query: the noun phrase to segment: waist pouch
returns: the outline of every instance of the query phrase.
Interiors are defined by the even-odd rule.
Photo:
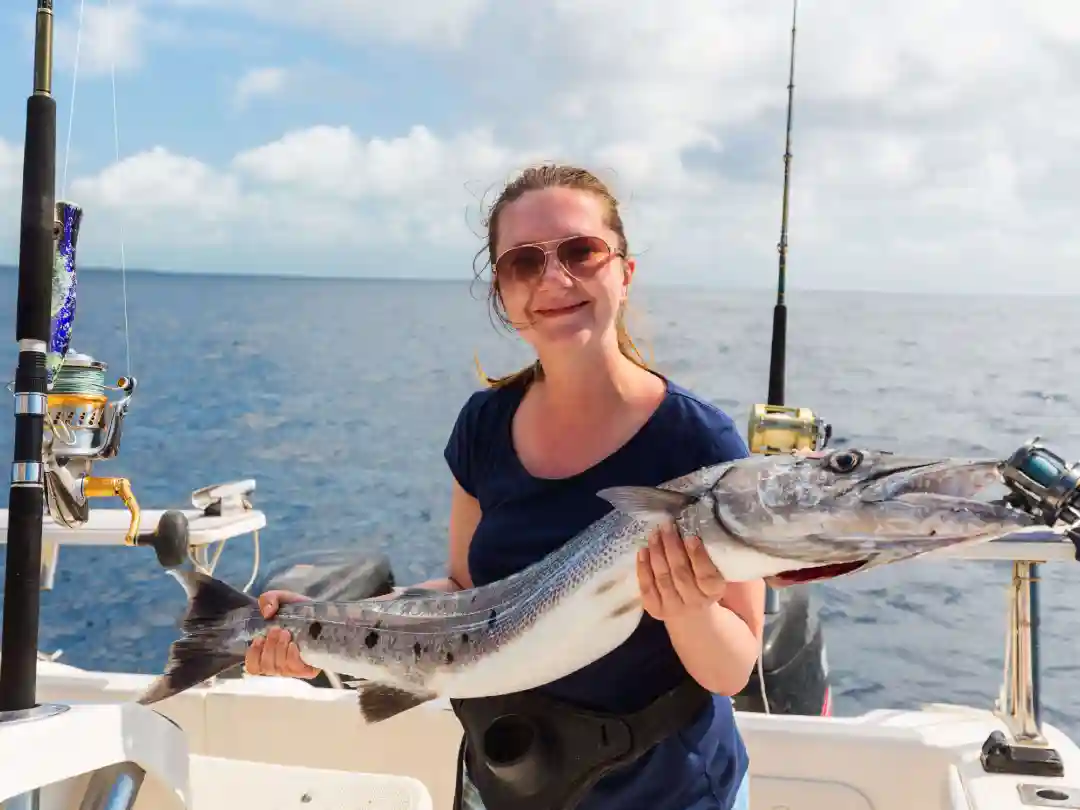
[[[713,696],[691,677],[638,712],[623,715],[579,709],[561,701],[531,691],[499,696],[449,701],[465,731],[459,751],[458,779],[453,809],[461,810],[462,760],[467,764],[469,776],[483,800],[486,810],[572,810],[602,776],[639,758],[656,744],[689,724],[708,704]]]

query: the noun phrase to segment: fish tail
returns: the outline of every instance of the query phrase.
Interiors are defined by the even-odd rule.
[[[188,594],[188,608],[181,622],[181,637],[172,643],[163,674],[154,680],[137,702],[144,705],[152,704],[184,691],[208,679],[243,663],[245,655],[233,651],[230,644],[235,629],[226,623],[227,616],[232,611],[249,608],[258,610],[258,600],[214,578],[196,571],[172,569],[168,572],[177,578]]]

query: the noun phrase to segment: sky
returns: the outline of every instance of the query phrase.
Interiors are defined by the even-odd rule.
[[[117,266],[123,249],[127,267],[177,271],[470,279],[487,206],[512,173],[533,160],[572,162],[595,170],[619,195],[641,281],[765,287],[776,285],[791,17],[789,0],[396,0],[56,0],[57,194],[85,207],[79,264]],[[1080,232],[1076,191],[1080,184],[1080,11],[1072,0],[817,0],[798,9],[788,271],[791,288],[1080,293]],[[0,264],[16,263],[25,100],[31,88],[33,1],[2,3],[0,47]]]

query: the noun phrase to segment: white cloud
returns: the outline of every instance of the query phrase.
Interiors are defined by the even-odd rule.
[[[450,74],[470,81],[468,97],[492,100],[459,130],[415,125],[380,134],[315,122],[211,165],[161,146],[73,185],[104,219],[112,211],[144,224],[135,237],[156,265],[205,267],[214,245],[229,244],[217,265],[255,268],[272,244],[277,269],[297,268],[298,255],[342,273],[442,272],[465,278],[477,238],[480,205],[512,169],[533,158],[576,161],[602,172],[623,198],[632,250],[646,250],[645,266],[664,279],[770,283],[776,270],[791,7],[753,0],[540,0],[527,4],[486,4],[478,0],[394,4],[321,0],[289,4],[268,0],[251,13],[313,28],[321,23],[328,37],[377,37],[428,49]],[[790,267],[793,282],[817,286],[1023,288],[1027,285],[1080,290],[1073,267],[1080,254],[1072,195],[1080,179],[1080,103],[1071,89],[1079,67],[1080,22],[1071,2],[1012,0],[993,5],[965,2],[824,0],[801,11],[798,29]],[[249,93],[279,91],[289,76],[266,71],[249,80]],[[188,255],[191,244],[207,244],[207,253]],[[248,0],[222,0],[242,9]]]
[[[117,73],[135,69],[143,64],[148,25],[143,10],[132,0],[115,0],[110,5],[87,3],[81,6],[74,4],[70,11],[57,19],[54,50],[59,68],[71,71],[77,58],[80,76],[108,75],[114,67]],[[80,27],[80,9],[83,14]]]
[[[279,95],[286,90],[289,85],[293,75],[287,68],[279,67],[261,67],[250,69],[241,76],[237,82],[234,91],[234,100],[238,107],[244,107],[253,99],[273,97]]]
[[[376,138],[364,141],[347,128],[319,126],[290,133],[277,141],[237,155],[231,163],[236,170],[266,184],[290,189],[296,193],[332,197],[346,202],[370,197],[400,199],[410,204],[418,199],[460,183],[460,177],[475,174],[482,177],[500,169],[509,159],[508,152],[494,144],[490,132],[481,130],[466,132],[444,143],[423,126],[415,126],[406,135],[390,139]]]
[[[314,246],[336,257],[328,273],[364,272],[362,261],[341,264],[341,254],[369,248],[430,254],[432,246],[475,247],[475,238],[466,227],[467,208],[479,209],[463,178],[485,182],[503,175],[530,156],[497,146],[488,130],[469,131],[444,141],[419,125],[398,138],[364,140],[345,127],[318,126],[288,133],[278,140],[236,155],[227,166],[215,167],[159,147],[133,155],[94,176],[76,179],[68,196],[92,212],[108,233],[122,220],[130,255],[155,255],[158,265],[178,266],[160,255],[172,256],[175,246],[190,252],[229,245],[228,260],[242,267],[270,246],[281,263],[275,270],[297,269],[298,256],[308,256]],[[100,235],[88,237],[97,246]]]
[[[72,186],[72,196],[107,209],[148,218],[156,212],[181,213],[195,220],[213,221],[229,214],[229,208],[238,203],[240,193],[234,178],[218,173],[211,167],[193,158],[175,155],[159,146],[137,154],[111,166],[95,176],[76,179]]]

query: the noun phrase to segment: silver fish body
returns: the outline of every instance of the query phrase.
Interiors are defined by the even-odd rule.
[[[617,487],[597,493],[616,507],[544,559],[514,575],[482,587],[451,593],[417,592],[350,603],[310,602],[286,605],[269,621],[262,619],[255,599],[201,573],[175,572],[190,595],[183,635],[171,648],[168,666],[139,702],[154,703],[240,663],[251,640],[276,625],[288,629],[307,664],[357,678],[362,712],[373,723],[436,697],[467,698],[513,693],[557,680],[597,660],[628,639],[643,615],[636,575],[636,554],[658,522],[674,521],[684,534],[697,534],[723,576],[730,582],[766,578],[779,585],[830,578],[922,555],[952,546],[995,539],[1036,523],[1024,513],[974,497],[987,487],[1002,482],[996,461],[903,458],[880,452],[842,450],[810,455],[756,456],[706,468],[658,487]]]

